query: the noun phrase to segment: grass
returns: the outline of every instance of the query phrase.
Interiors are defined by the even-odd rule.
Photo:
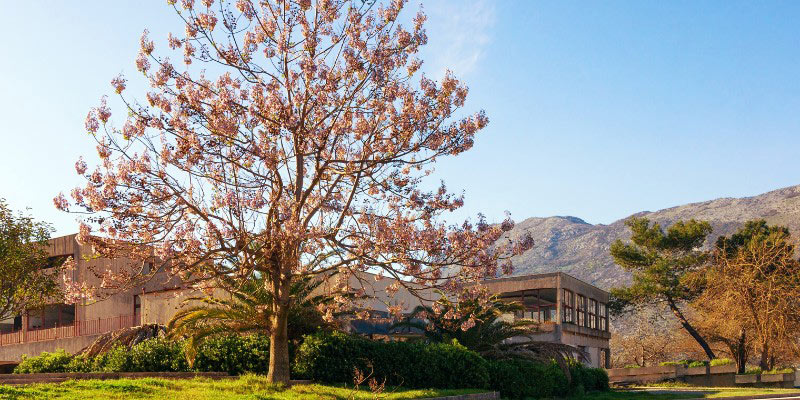
[[[214,380],[206,378],[197,378],[189,380],[171,380],[154,378],[107,380],[86,380],[19,386],[8,386],[0,385],[0,399],[6,400],[39,399],[70,400],[147,399],[203,400],[209,399],[240,400],[264,400],[347,399],[366,400],[376,398],[368,389],[354,392],[353,388],[318,385],[296,385],[289,388],[267,383],[263,376],[245,375],[238,379],[222,380]],[[389,400],[412,399],[457,395],[482,392],[478,390],[455,390],[387,388],[380,398]]]
[[[707,398],[718,398],[734,396],[742,396],[771,395],[791,393],[800,393],[799,389],[780,389],[758,388],[722,388],[700,387],[686,387],[664,388],[660,387],[647,391],[641,391],[645,388],[634,388],[639,390],[614,390],[607,392],[599,392],[587,394],[579,399],[584,400],[661,400],[684,399]]]

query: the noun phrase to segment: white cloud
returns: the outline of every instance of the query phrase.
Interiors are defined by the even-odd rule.
[[[429,40],[428,44],[423,51],[424,71],[436,78],[441,78],[447,69],[452,70],[458,78],[462,78],[471,74],[478,66],[492,40],[495,21],[495,3],[490,0],[435,0],[424,3],[423,9],[428,18],[425,25]]]

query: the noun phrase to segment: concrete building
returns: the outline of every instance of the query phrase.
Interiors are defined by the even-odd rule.
[[[484,281],[483,285],[502,299],[509,302],[518,302],[524,306],[526,310],[508,318],[521,319],[532,319],[540,323],[539,332],[533,335],[534,340],[572,345],[586,351],[589,356],[589,364],[595,367],[610,368],[610,362],[608,302],[609,296],[607,292],[564,273],[557,272],[495,279]]]
[[[188,298],[198,296],[197,292],[183,288],[162,271],[154,271],[154,277],[144,285],[112,295],[101,301],[69,305],[56,301],[40,310],[30,310],[18,316],[0,322],[0,364],[20,361],[22,354],[37,355],[43,351],[62,349],[73,353],[82,350],[101,335],[118,329],[147,324],[166,324]],[[525,306],[525,311],[507,318],[525,318],[540,321],[540,330],[533,336],[536,340],[573,345],[587,351],[592,366],[608,367],[610,358],[609,341],[610,337],[607,307],[609,293],[563,273],[542,274],[486,280],[482,283],[492,292],[499,294],[502,300],[519,302]],[[361,303],[361,307],[369,311],[375,318],[371,321],[351,321],[352,330],[363,333],[380,335],[386,334],[393,321],[388,312],[388,306],[401,306],[403,313],[410,313],[417,305],[428,305],[439,296],[430,289],[422,291],[423,300],[401,288],[394,296],[387,296],[387,288],[396,280],[377,277],[373,274],[363,274],[358,277],[350,277],[348,284],[351,290],[362,289],[370,299]],[[77,243],[73,234],[50,240],[50,265],[56,265],[71,255],[78,264],[72,275],[73,281],[99,286],[101,279],[96,272],[110,269],[117,272],[131,262],[124,259],[88,259],[92,254],[91,248]],[[330,280],[321,285],[320,290],[327,292],[336,290],[334,281]]]
[[[63,349],[69,352],[79,352],[101,335],[118,329],[135,326],[145,323],[165,323],[172,314],[165,306],[165,294],[179,294],[173,290],[177,285],[164,273],[156,271],[153,279],[141,286],[115,294],[101,301],[64,305],[61,299],[54,299],[52,303],[41,309],[27,311],[17,316],[0,321],[0,363],[18,362],[23,354],[37,355],[43,351],[52,351]],[[78,244],[74,234],[51,239],[49,243],[49,266],[60,265],[70,255],[76,262],[76,268],[71,272],[73,281],[99,286],[102,279],[96,272],[110,270],[117,272],[129,267],[130,261],[123,259],[107,259],[89,258],[93,253],[91,247]],[[159,313],[154,317],[146,314],[144,319],[142,311],[158,309]],[[144,268],[152,268],[153,263],[147,263]]]

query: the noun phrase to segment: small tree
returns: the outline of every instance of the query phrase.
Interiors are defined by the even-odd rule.
[[[389,293],[402,287],[417,296],[430,287],[452,288],[512,269],[507,259],[531,247],[532,239],[497,242],[514,224],[509,220],[493,227],[483,221],[449,226],[438,217],[463,205],[463,198],[449,194],[444,184],[431,192],[420,186],[435,160],[467,151],[488,120],[483,112],[460,116],[455,112],[464,106],[468,89],[448,72],[438,83],[418,73],[421,63],[415,56],[427,40],[423,25],[426,16],[419,12],[408,30],[397,19],[405,2],[324,0],[256,1],[180,1],[170,0],[185,26],[185,35],[168,37],[170,48],[182,51],[186,69],[182,72],[165,57],[155,57],[154,47],[145,30],[136,64],[152,86],[145,105],[126,100],[128,117],[121,129],[113,128],[105,100],[86,117],[86,128],[96,140],[102,164],[91,172],[81,159],[75,168],[88,182],[71,193],[75,205],[95,215],[80,226],[79,241],[90,242],[101,256],[141,260],[155,253],[173,273],[192,278],[200,287],[223,275],[241,281],[259,272],[274,298],[268,332],[271,338],[269,381],[289,381],[287,324],[294,282],[310,275],[326,279],[329,271],[337,271],[342,286],[363,271],[374,271],[397,279]],[[143,278],[137,270],[106,273],[105,281],[120,287]],[[126,80],[120,76],[111,82],[118,94],[125,90]],[[71,206],[61,194],[54,201],[61,210]],[[197,73],[189,66],[201,63],[210,70]]]
[[[48,223],[36,221],[31,217],[11,210],[3,199],[0,199],[0,320],[10,318],[26,310],[39,307],[58,298],[61,293],[55,270],[48,269],[48,242],[52,228]]]
[[[766,220],[749,221],[740,231],[729,237],[719,237],[715,247],[713,263],[703,274],[705,290],[695,303],[709,319],[716,321],[729,321],[723,327],[735,324],[733,331],[727,335],[735,347],[742,347],[742,360],[746,355],[746,345],[750,335],[760,353],[760,367],[766,371],[774,366],[774,361],[779,354],[800,356],[796,333],[800,330],[800,318],[797,311],[800,306],[800,264],[795,257],[795,251],[787,228],[767,225]]]
[[[664,232],[658,223],[651,224],[648,219],[634,217],[625,222],[632,234],[630,243],[617,240],[611,247],[611,253],[616,263],[632,274],[632,283],[628,287],[613,289],[611,293],[616,303],[612,309],[616,313],[622,312],[628,306],[666,305],[679,321],[684,330],[695,339],[710,359],[715,358],[713,351],[701,334],[693,326],[682,307],[685,303],[695,299],[703,289],[686,285],[686,280],[692,273],[702,269],[708,259],[708,252],[701,249],[712,229],[708,223],[694,220],[676,222]]]

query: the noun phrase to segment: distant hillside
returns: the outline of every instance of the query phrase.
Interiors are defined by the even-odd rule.
[[[608,225],[592,225],[578,218],[557,216],[545,218],[529,218],[518,223],[510,233],[513,237],[529,231],[536,243],[534,248],[515,258],[515,275],[544,272],[562,271],[603,288],[610,288],[626,281],[629,277],[613,261],[609,254],[610,245],[618,238],[627,238],[629,234],[623,219]],[[718,236],[734,232],[747,220],[762,218],[770,223],[787,226],[793,234],[800,234],[800,184],[747,198],[724,198],[674,207],[654,212],[642,212],[634,215],[644,216],[665,226],[677,220],[694,218],[709,221],[714,229],[712,240]]]

